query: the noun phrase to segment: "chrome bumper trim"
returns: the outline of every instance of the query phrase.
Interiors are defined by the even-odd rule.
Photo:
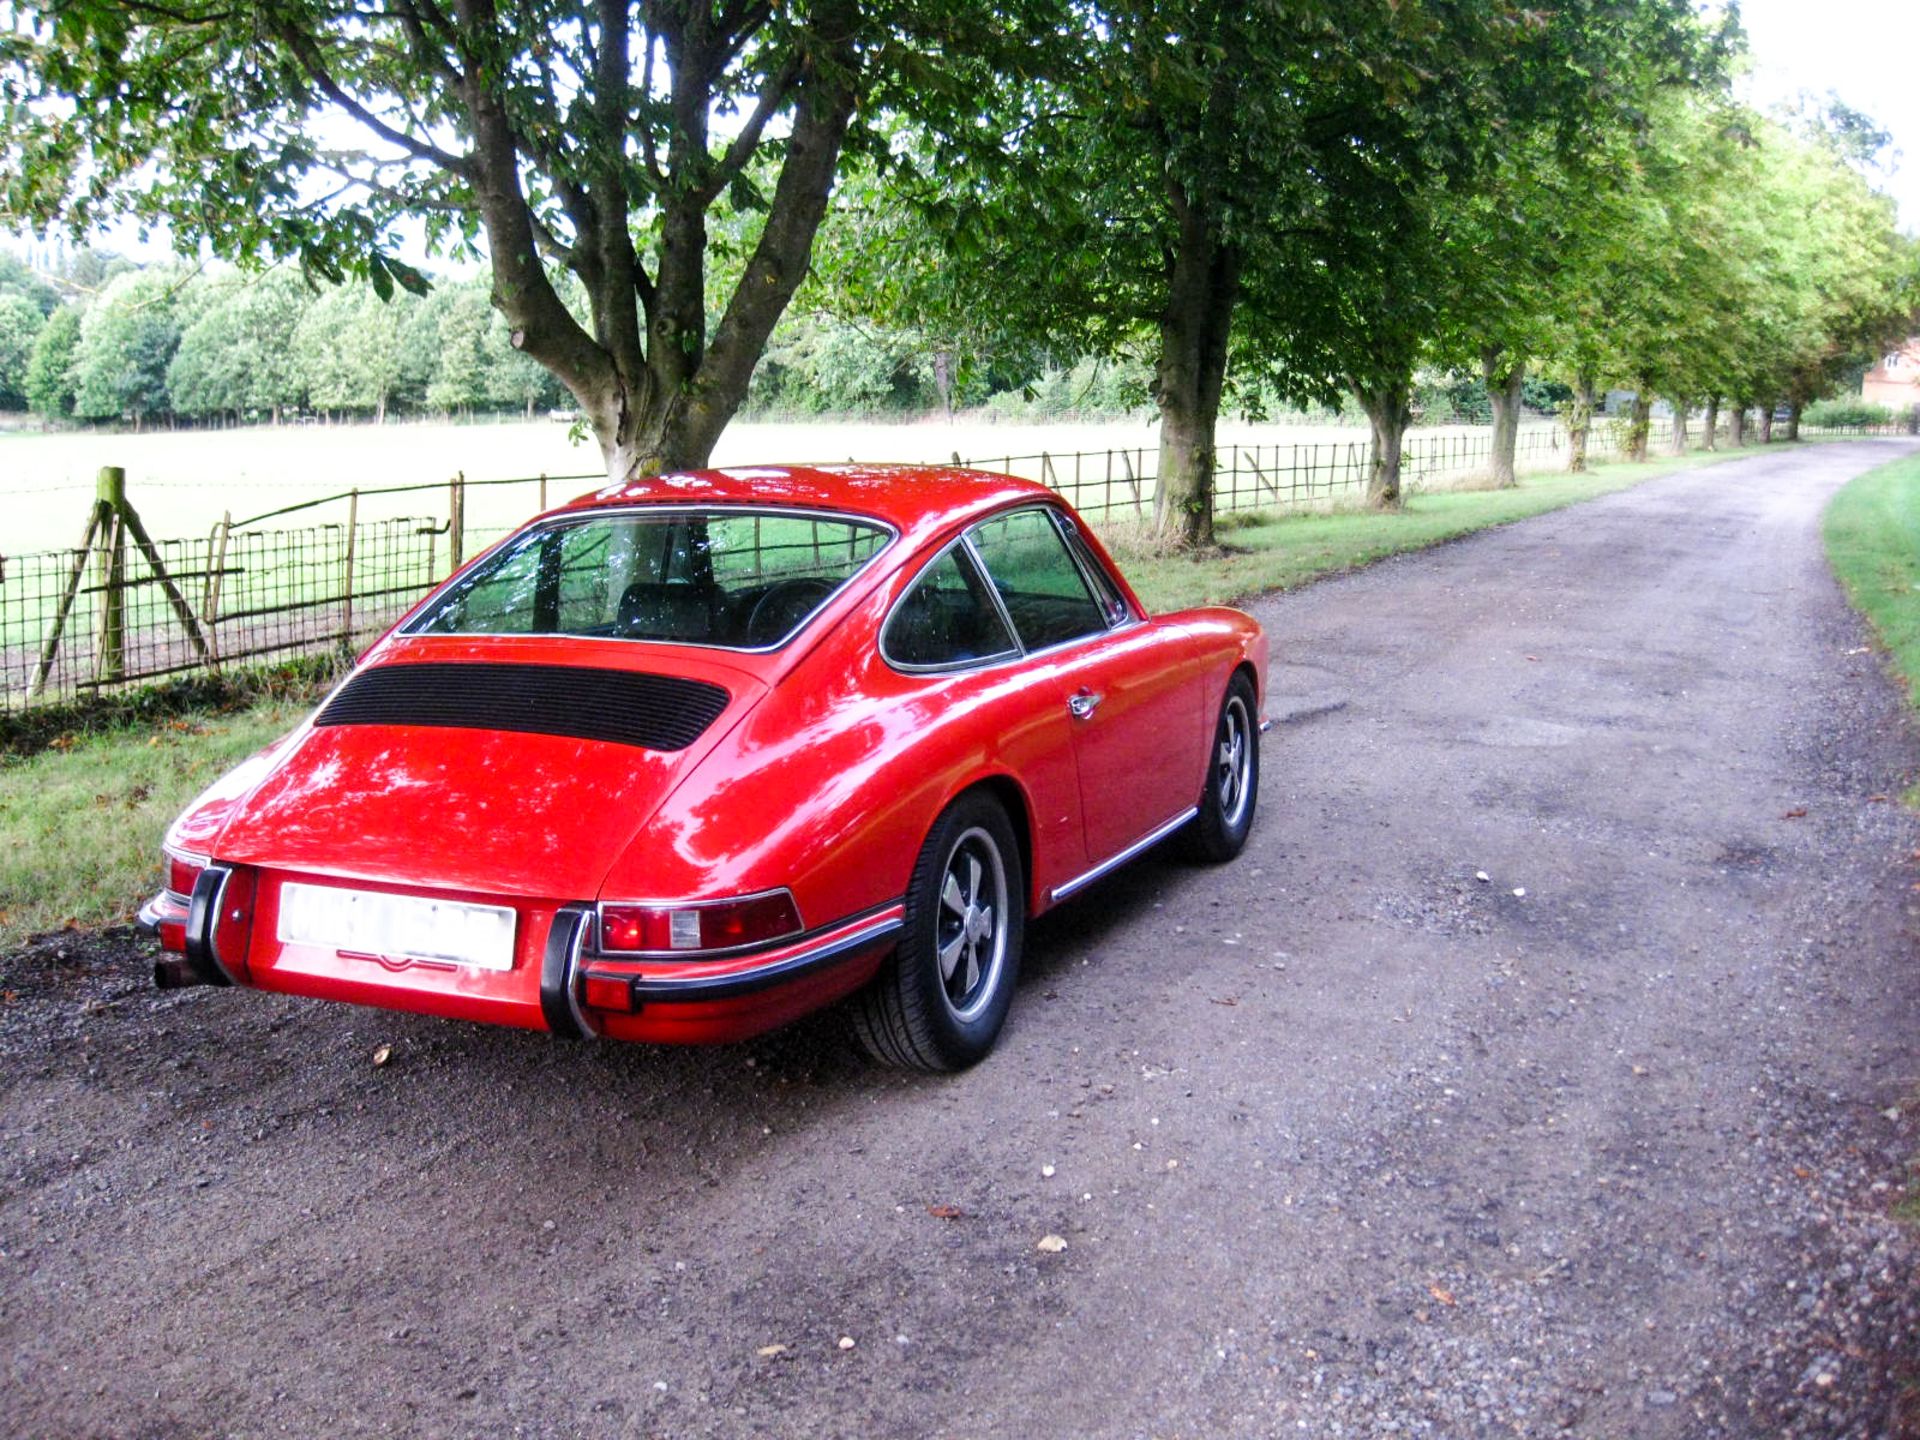
[[[850,932],[821,941],[762,966],[718,975],[699,974],[668,977],[637,975],[629,980],[636,1003],[703,1001],[745,994],[783,982],[888,939],[904,927],[904,920],[898,915],[876,919]]]

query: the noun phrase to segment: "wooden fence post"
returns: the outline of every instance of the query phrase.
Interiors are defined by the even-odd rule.
[[[349,493],[349,515],[347,526],[343,567],[342,614],[340,645],[343,651],[351,651],[353,642],[353,616],[354,578],[357,523],[358,491],[357,486]]]
[[[89,516],[81,544],[75,552],[72,567],[55,614],[54,621],[43,647],[29,689],[29,698],[37,697],[44,691],[64,631],[101,523],[101,506],[97,499],[89,509]]]
[[[99,635],[98,664],[101,678],[111,681],[123,678],[125,667],[124,581],[125,529],[123,518],[125,503],[125,471],[123,467],[107,466],[100,470],[97,480],[96,503],[104,520],[111,514],[107,543],[100,553],[96,573],[103,592]]]
[[[232,526],[230,510],[224,512],[217,529],[217,541],[210,543],[210,563],[206,586],[203,591],[202,624],[208,640],[212,664],[217,670],[219,662],[217,627],[226,556]]]
[[[464,539],[464,472],[457,472],[450,482],[449,523],[450,573],[457,572],[463,563]]]

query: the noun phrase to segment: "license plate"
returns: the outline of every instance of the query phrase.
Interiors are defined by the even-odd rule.
[[[513,964],[516,912],[506,907],[289,882],[281,890],[278,926],[279,941],[367,955],[378,959],[435,962],[495,971],[511,970]]]

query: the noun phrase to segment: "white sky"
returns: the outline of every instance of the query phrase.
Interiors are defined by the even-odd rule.
[[[1920,8],[1905,0],[1740,0],[1740,12],[1749,36],[1753,70],[1743,84],[1743,98],[1762,109],[1806,91],[1823,99],[1830,90],[1892,135],[1892,143],[1881,162],[1894,164],[1891,172],[1874,177],[1875,185],[1898,200],[1903,230],[1920,232]]]

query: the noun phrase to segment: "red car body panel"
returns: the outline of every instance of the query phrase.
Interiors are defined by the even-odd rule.
[[[849,466],[831,471],[775,468],[670,476],[596,492],[534,523],[598,508],[773,505],[875,520],[896,533],[786,644],[757,652],[628,639],[410,634],[405,618],[363,657],[356,676],[376,667],[478,662],[589,667],[703,682],[726,691],[725,706],[694,742],[677,751],[521,730],[379,723],[307,725],[212,786],[168,832],[171,851],[213,861],[224,891],[205,883],[213,976],[259,988],[495,1023],[671,1042],[734,1040],[791,1020],[866,984],[892,948],[916,855],[942,809],[970,787],[992,785],[1013,818],[1027,859],[1029,912],[1047,910],[1057,893],[1190,813],[1205,784],[1215,717],[1231,673],[1244,667],[1264,695],[1265,637],[1246,615],[1216,608],[1151,619],[1094,537],[1075,529],[1133,613],[1123,624],[1037,653],[928,674],[893,667],[876,640],[892,608],[941,549],[983,518],[1016,505],[1068,510],[1050,491],[1006,476]],[[505,970],[351,952],[280,939],[284,887],[293,882],[512,908],[513,964]],[[590,907],[625,902],[671,907],[784,890],[793,898],[802,933],[736,953],[620,955],[600,949]],[[186,897],[160,895],[142,913],[171,949],[190,919]],[[588,990],[632,1001],[599,1009],[583,1003]]]

